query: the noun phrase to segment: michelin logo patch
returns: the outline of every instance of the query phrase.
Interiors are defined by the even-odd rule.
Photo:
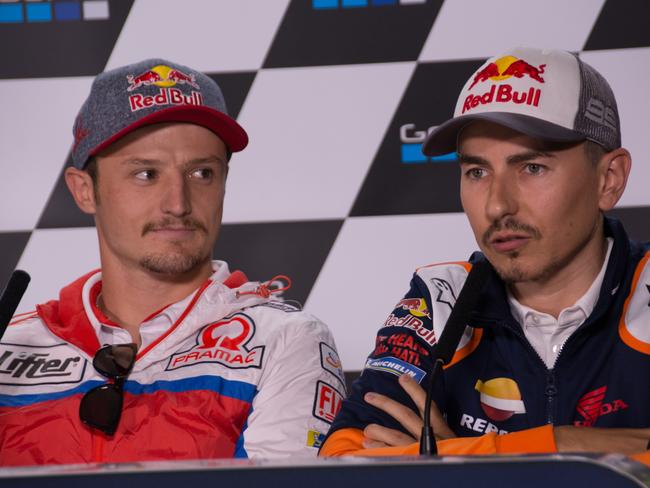
[[[372,359],[368,359],[364,368],[387,372],[400,377],[403,374],[407,374],[420,383],[426,373],[421,369],[397,358],[393,357],[383,357],[385,358]]]

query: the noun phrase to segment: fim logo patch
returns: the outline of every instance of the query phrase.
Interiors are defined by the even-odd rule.
[[[72,350],[65,344],[43,347],[32,346],[17,344],[2,344],[0,351],[0,384],[7,385],[37,385],[75,383],[80,382],[84,375],[86,362],[82,357],[74,354]]]
[[[181,353],[175,354],[171,357],[166,370],[172,370],[201,363],[217,363],[232,369],[260,368],[263,360],[264,346],[260,346],[250,349],[246,346],[255,334],[254,321],[244,313],[238,313],[206,326],[198,333],[196,346],[189,350]]]
[[[318,381],[316,387],[316,391],[313,409],[313,416],[330,424],[331,424],[342,406],[343,396],[336,388],[322,381]]]
[[[406,164],[435,163],[456,163],[457,157],[455,152],[433,157],[429,157],[423,154],[422,150],[422,146],[428,136],[437,126],[430,127],[426,130],[416,130],[416,125],[412,123],[408,123],[400,126],[399,133],[401,145],[401,163]]]
[[[366,362],[365,368],[379,371],[383,371],[398,376],[405,374],[409,375],[419,383],[425,377],[425,372],[421,369],[397,358],[393,357],[384,357],[386,358],[372,359],[369,358]]]
[[[502,422],[507,420],[516,414],[522,414],[526,412],[517,383],[511,379],[507,378],[495,378],[484,383],[479,379],[474,387],[480,394],[480,400],[481,406],[485,414],[491,419],[498,422]]]

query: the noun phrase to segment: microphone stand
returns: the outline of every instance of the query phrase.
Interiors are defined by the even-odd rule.
[[[31,279],[27,272],[20,270],[15,270],[12,274],[0,299],[0,341],[13,316],[21,300]]]
[[[429,377],[423,415],[423,424],[420,441],[420,455],[427,456],[437,455],[437,447],[431,421],[431,409],[434,384],[436,379],[443,367],[451,361],[472,313],[478,302],[484,285],[488,279],[491,267],[488,261],[477,261],[473,265],[453,307],[444,329],[435,348],[433,358],[433,365]]]

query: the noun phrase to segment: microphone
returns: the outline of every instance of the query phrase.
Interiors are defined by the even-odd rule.
[[[15,270],[12,274],[0,299],[0,339],[1,339],[15,312],[24,294],[31,279],[30,275],[26,272],[21,270]]]
[[[479,261],[474,263],[460,292],[442,333],[436,345],[433,355],[434,362],[427,387],[427,392],[423,415],[423,424],[420,442],[420,455],[437,455],[437,448],[431,422],[431,409],[434,381],[442,367],[451,361],[472,313],[477,304],[484,286],[489,276],[491,267],[488,261]]]

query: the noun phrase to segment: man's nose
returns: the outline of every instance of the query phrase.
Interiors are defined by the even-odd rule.
[[[170,176],[162,196],[163,201],[161,203],[163,212],[175,216],[180,217],[190,214],[192,210],[191,206],[190,191],[187,180],[183,174]]]
[[[487,216],[490,221],[495,222],[511,215],[515,215],[518,209],[517,197],[518,191],[516,184],[515,177],[509,174],[494,174],[491,179],[485,211]]]

